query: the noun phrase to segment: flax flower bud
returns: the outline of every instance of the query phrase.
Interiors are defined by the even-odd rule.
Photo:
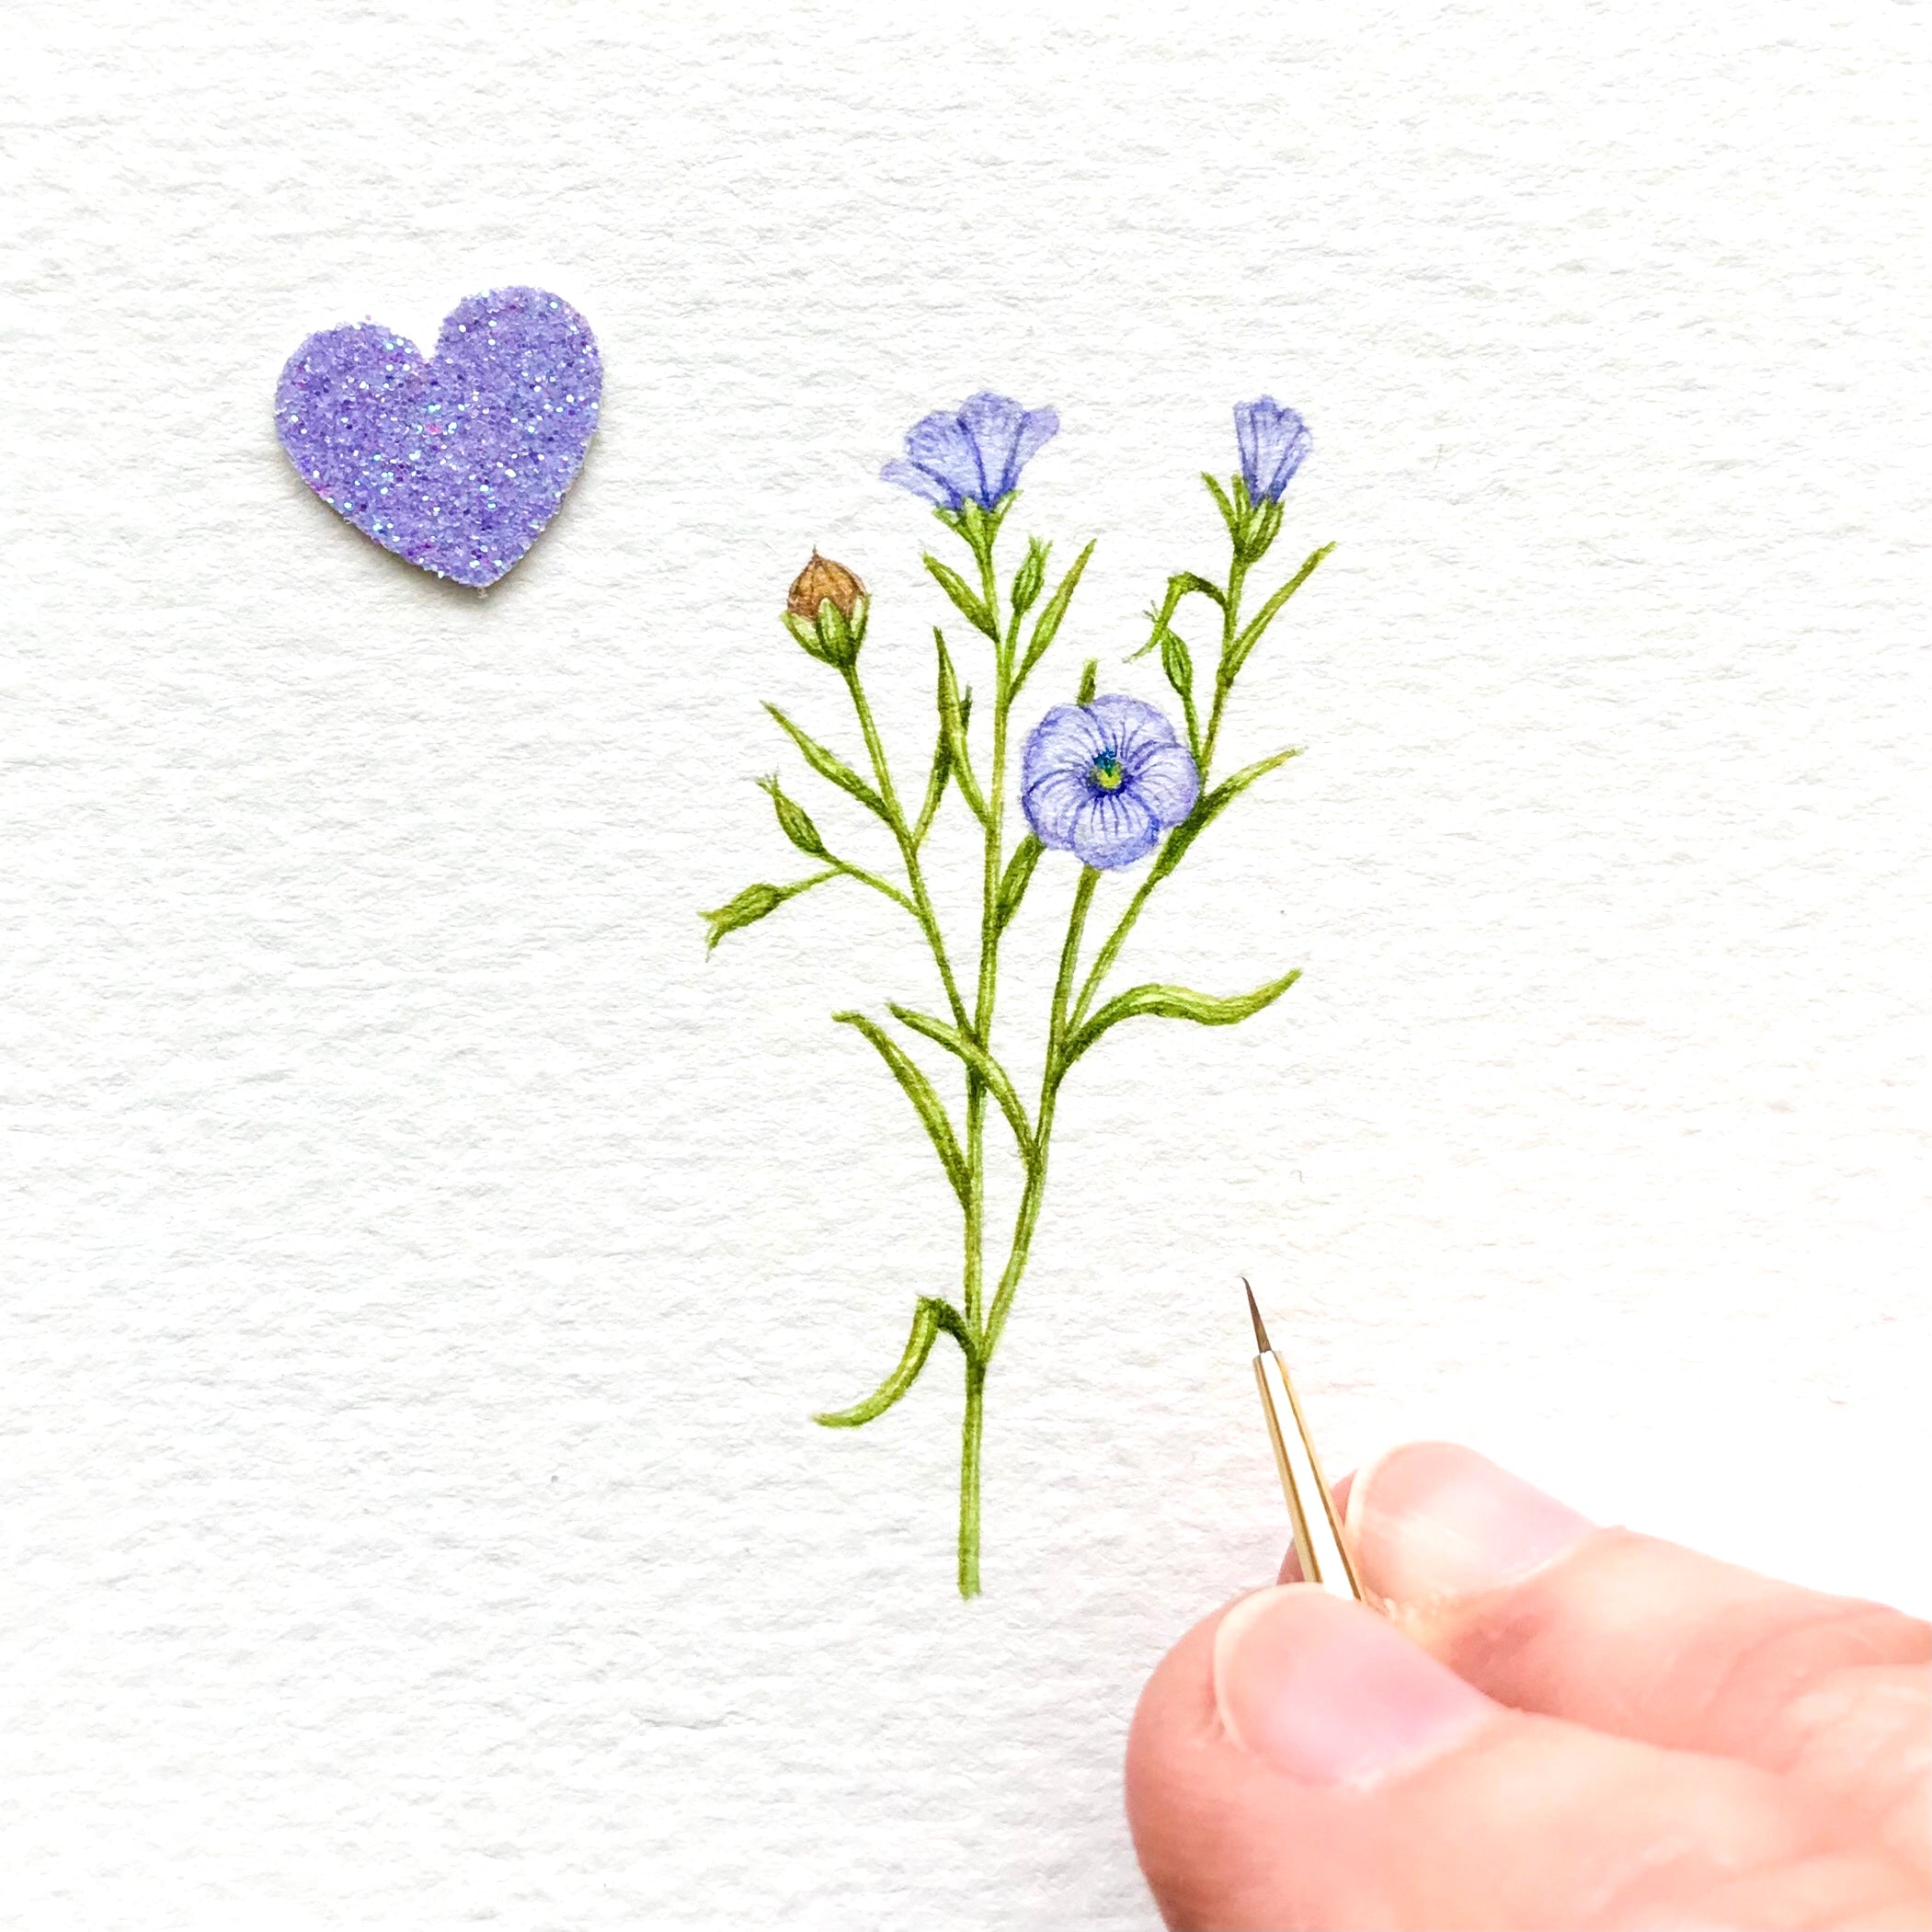
[[[849,668],[855,659],[864,634],[870,606],[864,586],[856,574],[837,562],[822,557],[815,550],[809,562],[790,587],[784,618],[787,629],[809,654],[837,667]]]

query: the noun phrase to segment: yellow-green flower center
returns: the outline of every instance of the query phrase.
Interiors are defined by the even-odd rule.
[[[1100,753],[1093,760],[1091,768],[1093,779],[1103,790],[1111,792],[1118,789],[1124,780],[1125,774],[1118,756],[1110,749]]]

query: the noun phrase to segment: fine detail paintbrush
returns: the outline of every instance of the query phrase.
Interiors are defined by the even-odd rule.
[[[1317,1584],[1334,1595],[1367,1601],[1357,1575],[1342,1519],[1326,1480],[1287,1370],[1272,1348],[1251,1286],[1243,1277],[1258,1349],[1252,1365],[1284,1494],[1291,1517],[1294,1543],[1304,1582]]]

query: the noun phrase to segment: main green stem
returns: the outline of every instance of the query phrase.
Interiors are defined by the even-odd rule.
[[[968,1069],[966,1103],[967,1196],[965,1209],[964,1315],[975,1345],[967,1352],[962,1438],[957,1582],[962,1596],[970,1597],[979,1592],[980,1502],[985,1380],[991,1355],[990,1340],[983,1329],[984,1290],[985,1147],[986,1087],[977,1073]],[[1012,655],[1020,620],[1016,612],[1012,634],[996,644],[992,756],[989,782],[983,793],[986,803],[980,940],[973,1035],[983,1046],[989,1042],[996,999],[999,892],[1003,868],[1002,836]],[[980,572],[982,599],[989,613],[999,610],[998,584],[993,557],[993,537],[973,543]]]

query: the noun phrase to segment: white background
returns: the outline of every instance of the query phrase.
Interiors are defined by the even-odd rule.
[[[31,1926],[1149,1926],[1118,1804],[1120,1743],[1140,1680],[1185,1625],[1274,1567],[1285,1531],[1250,1382],[1237,1273],[1254,1276],[1335,1468],[1417,1434],[1464,1437],[1595,1511],[1835,1586],[1932,1606],[1909,1468],[1923,1449],[1926,973],[1924,12],[1905,6],[976,10],[474,5],[12,4],[6,62],[6,1049],[0,1906]],[[1305,966],[1282,1005],[1241,1029],[1124,1028],[1069,1084],[1046,1226],[989,1392],[985,1599],[951,1593],[956,1354],[875,1428],[832,1437],[807,1417],[871,1386],[953,1253],[944,1191],[895,1089],[834,1007],[932,995],[919,953],[881,900],[829,888],[704,957],[696,909],[792,871],[752,776],[783,763],[761,697],[851,748],[835,684],[784,639],[776,607],[815,542],[873,582],[872,681],[909,771],[929,731],[927,520],[875,474],[914,417],[988,383],[1063,415],[1019,514],[1059,541],[1103,540],[1041,703],[1098,652],[1115,687],[1162,694],[1150,661],[1116,670],[1166,570],[1218,566],[1200,468],[1231,468],[1230,403],[1269,389],[1315,429],[1281,552],[1341,545],[1250,672],[1229,751],[1309,750],[1216,828],[1130,961],[1218,992]],[[271,435],[277,370],[308,331],[367,314],[425,341],[461,296],[518,280],[554,287],[591,317],[608,364],[604,426],[571,502],[512,578],[480,598],[415,574],[344,527],[297,483]],[[1036,882],[1004,1011],[1036,1029],[1066,864]]]

